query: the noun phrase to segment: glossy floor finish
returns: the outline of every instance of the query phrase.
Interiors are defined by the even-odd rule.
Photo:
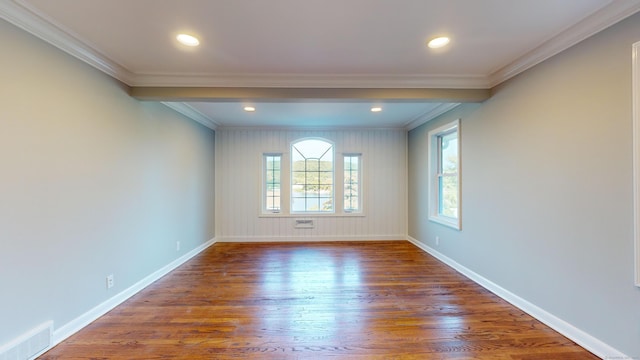
[[[518,360],[541,359],[598,359],[590,353],[451,269],[406,241],[387,242],[281,243],[264,244],[218,243],[45,354],[40,359],[321,359],[507,359]]]

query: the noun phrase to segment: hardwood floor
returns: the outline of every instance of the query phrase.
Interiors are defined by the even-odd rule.
[[[598,359],[595,356],[441,263],[407,241],[390,242],[292,243],[218,243],[138,294],[45,354],[40,359],[314,359],[327,358],[350,359],[501,359],[521,360],[544,359]]]

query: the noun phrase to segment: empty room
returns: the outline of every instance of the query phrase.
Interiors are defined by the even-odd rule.
[[[640,359],[640,0],[459,0],[307,0],[237,1],[215,0],[0,0],[0,359],[500,359]]]

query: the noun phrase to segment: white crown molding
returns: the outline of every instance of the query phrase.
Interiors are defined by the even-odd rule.
[[[441,115],[455,108],[462,103],[442,103],[433,109],[429,110],[429,111],[418,116],[415,120],[411,121],[405,125],[406,130],[410,131],[419,126],[427,122],[432,120]]]
[[[449,88],[486,89],[497,85],[629,16],[640,11],[640,0],[611,0],[609,4],[505,66],[490,74],[482,75],[442,75],[406,74],[402,75],[384,74],[359,74],[355,75],[339,74],[150,74],[134,73],[110,59],[82,40],[71,32],[31,7],[24,0],[0,0],[0,17],[130,86],[189,86],[212,87],[303,87],[334,88]]]
[[[185,103],[181,102],[162,102],[162,104],[191,119],[211,129],[215,130],[221,125],[211,118],[202,113],[191,106]]]
[[[327,74],[224,74],[135,74],[110,59],[55,22],[28,5],[22,0],[0,0],[0,17],[130,86],[192,86],[215,87],[286,87],[365,88],[465,88],[473,89],[488,88],[495,86],[629,16],[640,11],[640,0],[613,0],[607,5],[566,30],[550,39],[499,70],[487,75],[444,75],[432,76],[416,74],[406,75],[393,75],[367,74],[349,75]]]
[[[622,20],[640,11],[640,0],[613,0],[606,6],[591,14],[581,21],[546,41],[536,48],[528,52],[519,58],[502,68],[489,75],[489,84],[491,88],[511,78],[561,52],[597,33]]]
[[[281,73],[269,74],[213,74],[209,73],[167,74],[154,74],[134,73],[104,55],[72,32],[21,0],[0,1],[0,16],[9,22],[92,66],[130,86],[226,87],[281,87],[290,88],[294,87],[323,88],[454,88],[487,89],[490,83],[489,78],[481,75],[435,75],[413,74],[394,75],[388,74],[294,74]]]
[[[106,56],[82,41],[68,30],[61,26],[20,0],[5,0],[0,2],[0,17],[65,52],[105,73],[127,84],[128,84],[133,74],[122,66],[107,58]]]

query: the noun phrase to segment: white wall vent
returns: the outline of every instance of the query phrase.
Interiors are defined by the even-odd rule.
[[[294,227],[296,228],[303,229],[314,228],[314,221],[310,219],[297,219],[296,218]]]
[[[49,348],[52,342],[53,325],[53,321],[49,321],[34,328],[28,332],[8,343],[4,345],[0,346],[0,360],[24,360],[33,359],[45,350]]]

